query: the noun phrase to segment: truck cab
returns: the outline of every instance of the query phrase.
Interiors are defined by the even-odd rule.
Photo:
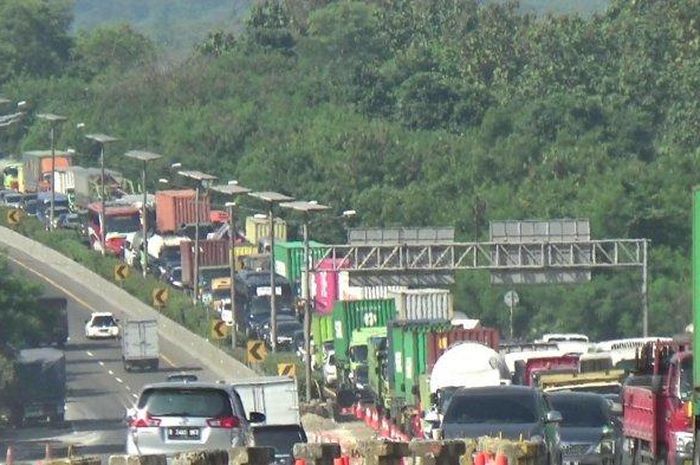
[[[687,346],[680,345],[674,342],[658,342],[648,343],[641,349],[633,375],[627,379],[623,388],[623,418],[624,450],[633,457],[633,464],[650,463],[672,465],[685,465],[692,460],[694,439],[692,418],[690,414],[690,404],[693,392],[692,373],[692,354]]]

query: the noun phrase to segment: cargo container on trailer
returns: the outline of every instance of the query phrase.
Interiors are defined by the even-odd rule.
[[[350,262],[346,259],[342,259],[324,258],[318,263],[314,277],[315,284],[314,305],[316,311],[322,313],[328,313],[332,312],[333,306],[339,298],[339,274],[338,269],[348,265]]]
[[[450,291],[445,289],[405,289],[397,290],[389,289],[387,293],[387,298],[394,298],[396,302],[397,314],[397,319],[407,320],[430,319],[444,319],[451,320],[454,316],[453,297]]]
[[[211,206],[209,197],[205,194],[200,192],[199,218],[197,220],[197,211],[195,203],[196,194],[195,190],[189,189],[184,189],[180,190],[166,190],[156,192],[155,200],[156,206],[156,221],[157,231],[161,233],[169,233],[177,231],[184,225],[195,224],[199,220],[200,223],[209,223]]]
[[[394,319],[396,314],[395,303],[392,299],[376,299],[372,300],[344,301],[339,301],[334,305],[333,316],[334,343],[336,354],[336,360],[341,366],[348,362],[348,354],[352,332],[357,329],[368,327],[386,326],[388,322]]]
[[[230,269],[229,256],[229,245],[227,240],[200,240],[199,245],[200,249],[199,256],[200,280],[205,280],[202,271],[208,268],[223,268]],[[182,282],[187,286],[192,286],[194,282],[194,241],[182,241],[180,244],[180,250],[182,273]],[[208,277],[207,281],[211,281],[212,277]]]
[[[270,229],[269,225],[270,221],[266,215],[260,214],[247,217],[245,224],[245,236],[248,241],[258,246],[261,240],[270,237]],[[283,241],[287,241],[287,225],[285,221],[280,218],[274,218],[274,238]]]
[[[23,157],[23,168],[22,173],[23,179],[19,184],[24,185],[24,192],[35,192],[39,191],[50,190],[50,185],[52,169],[52,150],[36,150],[24,152]],[[53,165],[54,169],[61,170],[65,170],[72,165],[72,156],[69,152],[54,150]]]
[[[305,267],[304,258],[304,243],[300,241],[280,241],[275,243],[274,256],[276,273],[286,277],[291,282],[301,281],[302,273]],[[310,264],[313,268],[313,263],[320,259],[327,251],[327,247],[325,245],[315,241],[309,241],[311,261]]]

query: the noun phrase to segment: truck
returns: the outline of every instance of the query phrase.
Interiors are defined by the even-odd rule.
[[[93,202],[86,207],[88,211],[86,228],[88,233],[91,246],[94,250],[100,251],[102,247],[101,242],[102,226],[103,216],[106,224],[105,233],[105,252],[114,255],[121,257],[127,239],[131,240],[135,234],[141,231],[141,211],[133,206],[119,206],[106,203],[104,215],[101,216],[102,206],[101,202]]]
[[[693,357],[688,343],[658,341],[648,343],[640,350],[635,368],[623,387],[623,449],[632,459],[632,465],[639,465],[643,463],[674,465],[686,465],[693,459],[693,450],[694,436],[691,403],[693,392],[692,372],[693,366]]]
[[[559,373],[577,373],[579,370],[579,355],[562,355],[560,356],[543,356],[530,358],[525,361],[517,361],[515,364],[515,373],[512,379],[513,384],[532,386],[538,386],[540,375]]]
[[[159,341],[157,321],[154,319],[150,320],[127,320],[124,324],[122,331],[122,360],[125,371],[130,371],[136,368],[146,369],[154,371],[158,369],[159,363]]]
[[[298,388],[296,379],[283,376],[273,377],[255,378],[239,380],[232,383],[241,398],[246,413],[257,412],[265,414],[265,425],[282,425],[301,424],[301,418],[299,408]]]
[[[64,353],[59,349],[47,347],[19,350],[15,364],[16,380],[15,387],[11,395],[12,403],[10,410],[10,422],[16,426],[20,426],[31,421],[44,421],[59,424],[64,422],[66,395],[66,365]]]
[[[72,165],[72,156],[70,153],[61,151],[54,151],[52,163],[52,150],[36,150],[24,152],[23,157],[23,169],[21,172],[21,178],[18,182],[18,185],[24,186],[24,192],[36,192],[50,190],[51,186],[52,164],[54,170],[66,170]]]

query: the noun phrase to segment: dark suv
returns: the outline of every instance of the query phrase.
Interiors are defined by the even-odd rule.
[[[540,444],[546,453],[537,454],[545,459],[540,465],[561,465],[562,457],[558,429],[558,424],[562,418],[560,413],[551,409],[547,401],[539,389],[523,386],[489,386],[491,387],[463,388],[456,390],[446,410],[442,424],[445,439],[476,438],[483,436],[500,436],[516,440],[521,437]]]

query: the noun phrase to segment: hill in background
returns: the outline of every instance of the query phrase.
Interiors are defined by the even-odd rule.
[[[204,39],[210,31],[217,29],[237,31],[254,0],[75,0],[75,15],[74,30],[90,30],[100,25],[115,23],[127,23],[148,36],[165,51],[178,55],[187,54],[193,45]],[[520,7],[523,12],[533,12],[539,15],[550,14],[578,14],[586,16],[598,12],[604,11],[610,0],[520,0]],[[501,2],[504,0],[488,0]]]
[[[74,30],[90,30],[101,25],[116,23],[126,23],[145,34],[164,50],[178,54],[187,53],[193,45],[204,39],[210,31],[217,29],[236,30],[240,27],[242,19],[248,11],[254,0],[75,0],[74,16],[75,14]]]

